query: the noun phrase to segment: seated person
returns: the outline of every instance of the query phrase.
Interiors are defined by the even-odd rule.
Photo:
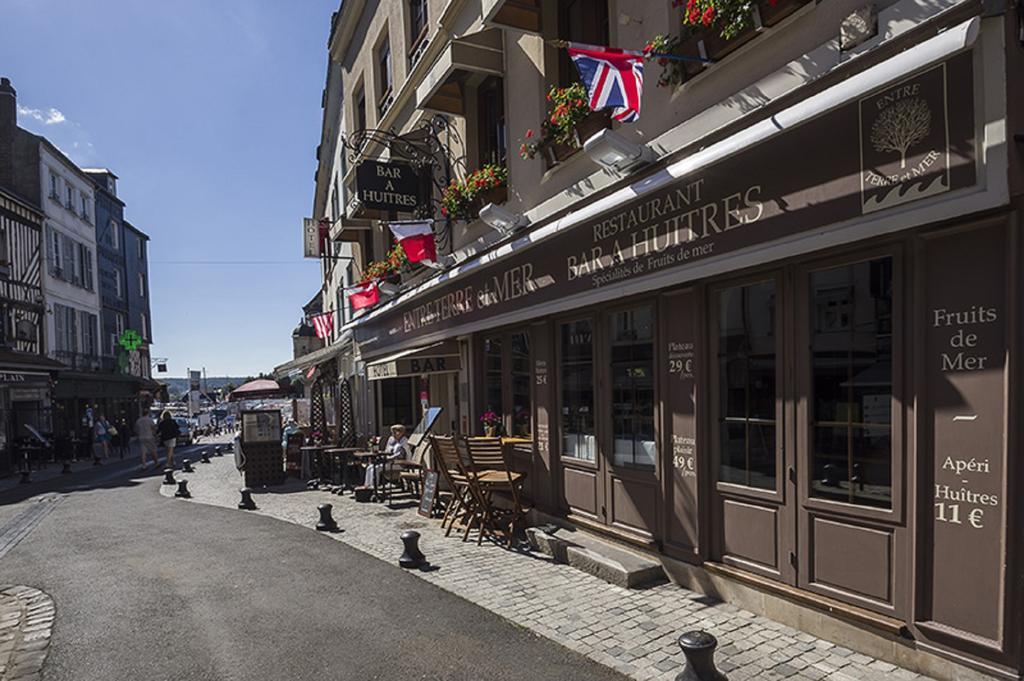
[[[364,482],[364,487],[375,487],[379,477],[386,467],[389,472],[395,470],[394,461],[407,458],[410,453],[405,426],[400,424],[396,424],[390,427],[391,434],[384,449],[385,457],[385,463],[373,463],[367,467]]]

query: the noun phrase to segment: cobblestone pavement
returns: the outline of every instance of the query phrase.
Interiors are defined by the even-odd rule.
[[[395,563],[401,552],[400,531],[414,529],[421,533],[420,547],[437,570],[415,573],[424,579],[634,679],[670,681],[683,669],[683,658],[675,640],[685,630],[704,629],[718,636],[720,647],[715,660],[731,681],[788,679],[798,681],[883,679],[896,681],[927,680],[924,676],[894,666],[672,584],[640,590],[622,589],[536,553],[512,551],[487,542],[482,546],[443,535],[438,522],[418,516],[413,503],[397,511],[378,504],[359,504],[349,495],[340,498],[325,491],[309,491],[297,480],[284,486],[258,490],[253,494],[259,513],[312,528],[318,518],[317,505],[330,502],[341,530],[334,538],[384,561]],[[196,466],[196,473],[177,476],[188,479],[191,501],[174,499],[174,503],[203,503],[236,508],[242,481],[229,456]],[[160,493],[171,497],[177,487],[162,484]]]
[[[0,681],[35,681],[41,678],[41,670],[47,655],[55,614],[55,607],[51,598],[40,590],[24,586],[0,587]]]

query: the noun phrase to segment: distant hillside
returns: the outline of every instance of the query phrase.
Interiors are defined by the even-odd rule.
[[[211,376],[200,382],[202,387],[212,391],[230,384],[236,387],[241,385],[247,381],[251,377],[215,377]],[[182,395],[188,390],[189,384],[188,378],[163,377],[158,375],[153,377],[159,381],[168,385],[168,391],[170,395]]]

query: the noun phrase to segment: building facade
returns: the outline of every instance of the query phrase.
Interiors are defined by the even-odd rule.
[[[124,370],[118,363],[119,349],[118,339],[128,327],[128,303],[130,286],[126,262],[126,231],[124,219],[124,203],[117,196],[117,176],[107,169],[91,168],[83,170],[92,180],[95,186],[95,236],[97,248],[99,277],[98,285],[101,307],[100,350],[103,370],[109,374]]]
[[[153,341],[152,330],[150,278],[148,266],[149,236],[129,222],[125,220],[125,241],[126,277],[128,297],[127,328],[136,331],[141,339],[137,350],[127,351],[127,373],[137,378],[152,379],[151,355],[149,349]]]
[[[339,184],[347,202],[331,236],[353,249],[355,277],[391,246],[387,222],[432,214],[444,270],[404,268],[399,290],[342,327],[356,341],[355,372],[375,401],[356,428],[369,433],[394,420],[415,424],[424,405],[443,407],[454,432],[482,435],[481,414],[496,411],[539,518],[592,531],[658,557],[674,580],[937,678],[1020,678],[1022,559],[1017,550],[1021,396],[1022,136],[1024,54],[1016,9],[968,2],[760,2],[749,25],[728,41],[715,28],[686,28],[673,3],[485,0],[366,3],[344,2],[329,49],[340,70],[349,141],[361,130],[392,131],[416,141],[431,121],[456,178],[493,163],[508,169],[506,193],[454,220],[442,217],[438,191],[409,210],[375,211],[361,191],[359,166],[402,168],[406,146],[380,133],[349,147]],[[575,123],[575,137],[511,153],[556,112],[545,95],[577,78],[561,40],[638,49],[667,33],[667,49],[708,62],[648,61],[639,121],[619,124],[600,112]]]

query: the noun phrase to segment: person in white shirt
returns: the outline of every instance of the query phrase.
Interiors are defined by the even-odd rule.
[[[156,431],[153,419],[144,413],[135,421],[135,431],[138,438],[141,452],[141,466],[144,470],[147,466],[147,454],[151,452],[155,467],[159,465],[156,441]]]
[[[398,460],[407,458],[410,452],[405,426],[400,424],[396,424],[391,427],[391,434],[385,446],[385,461],[381,463],[376,463],[367,467],[364,482],[364,487],[375,487],[379,477],[386,467],[388,471],[395,469],[394,462]]]

